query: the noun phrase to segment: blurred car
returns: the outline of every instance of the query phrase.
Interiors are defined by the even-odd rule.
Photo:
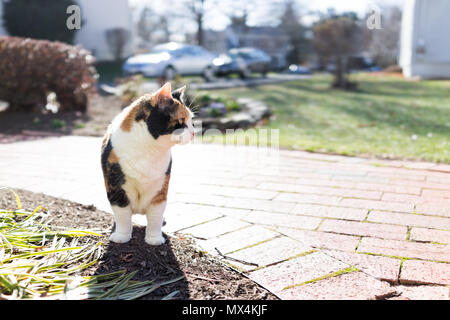
[[[169,80],[174,79],[176,75],[201,75],[208,80],[212,79],[215,73],[214,69],[213,60],[215,56],[200,46],[183,44],[171,42],[155,46],[150,52],[133,56],[127,59],[123,66],[123,70],[124,74],[129,75],[140,73],[148,77],[164,77]]]
[[[377,65],[373,59],[366,57],[354,56],[356,57],[350,57],[348,60],[348,69],[351,71],[356,71],[375,72],[383,70]]]
[[[347,65],[347,70],[350,72],[375,72],[383,70],[370,58],[359,56],[352,56],[348,58]],[[325,70],[332,73],[336,71],[337,67],[336,63],[334,61],[330,61],[326,66]]]
[[[290,65],[287,71],[287,73],[292,74],[303,74],[308,75],[312,74],[312,71],[307,67],[293,64],[291,65]]]
[[[221,55],[212,61],[216,68],[216,75],[221,76],[232,74],[239,74],[241,78],[245,78],[250,77],[251,73],[257,72],[265,76],[270,69],[271,57],[261,50],[253,48],[235,48],[230,50],[225,54]]]

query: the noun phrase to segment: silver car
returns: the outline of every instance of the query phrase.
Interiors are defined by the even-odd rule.
[[[126,60],[123,66],[123,70],[125,74],[142,74],[149,77],[164,77],[169,80],[174,79],[177,74],[182,75],[202,75],[208,80],[213,79],[215,72],[215,68],[213,63],[214,55],[201,47],[194,45],[189,45],[172,42],[155,46],[149,53],[136,55],[131,57]]]

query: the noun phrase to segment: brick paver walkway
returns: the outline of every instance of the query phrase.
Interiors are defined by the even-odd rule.
[[[290,151],[270,153],[265,149],[195,144],[176,148],[173,152],[174,162],[166,220],[165,232],[178,232],[192,235],[204,249],[235,268],[247,273],[249,277],[283,299],[366,299],[383,298],[406,299],[449,299],[450,269],[450,166],[421,162],[387,161]],[[0,185],[26,189],[68,199],[86,204],[94,204],[102,210],[110,211],[105,195],[99,160],[100,139],[85,137],[63,137],[0,145]]]

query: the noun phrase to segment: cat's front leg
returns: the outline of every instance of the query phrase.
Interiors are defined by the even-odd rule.
[[[110,240],[117,243],[126,243],[131,239],[132,235],[132,212],[131,207],[127,206],[128,207],[111,206],[112,210],[114,214],[115,222],[115,228],[114,232],[110,236]]]
[[[166,205],[166,200],[157,204],[151,204],[146,212],[147,219],[147,223],[145,240],[147,244],[152,245],[160,245],[165,243],[165,239],[162,235],[162,231],[161,230],[163,222],[163,216]]]

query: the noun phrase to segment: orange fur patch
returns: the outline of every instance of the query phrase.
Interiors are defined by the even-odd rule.
[[[187,108],[185,107],[180,103],[178,103],[178,106],[175,117],[177,119],[187,119],[189,116],[189,112]]]
[[[169,186],[170,174],[167,174],[165,178],[164,183],[161,190],[155,195],[151,202],[151,204],[158,204],[167,200],[168,186]]]
[[[144,113],[146,118],[150,115],[150,109],[149,111],[147,107],[145,107],[145,102],[149,101],[152,106],[154,105],[154,96],[147,94],[142,96],[131,104],[130,107],[122,121],[121,126],[120,126],[122,130],[126,132],[130,132],[134,122],[135,122],[137,114],[139,113]]]
[[[110,153],[109,158],[108,156],[108,161],[111,163],[118,163],[119,161],[119,159],[115,153],[113,149]]]
[[[102,145],[101,147],[102,153],[107,144],[111,135],[111,125],[109,125],[105,134],[102,141]]]
[[[129,109],[127,113],[123,119],[120,127],[123,131],[130,132],[136,117],[136,115],[138,111],[140,106],[137,104],[136,104]]]

